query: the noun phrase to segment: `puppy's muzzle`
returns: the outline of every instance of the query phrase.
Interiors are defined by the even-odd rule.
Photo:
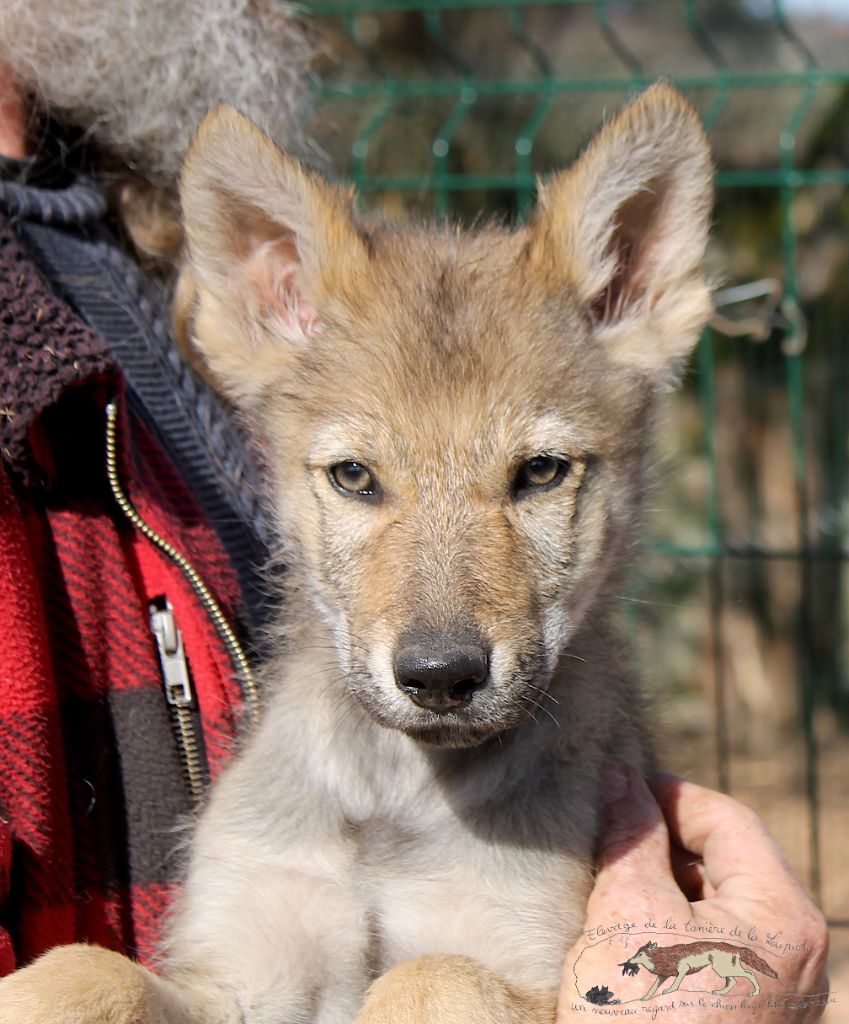
[[[410,643],[400,646],[396,655],[394,669],[396,684],[418,707],[435,712],[443,712],[461,708],[471,703],[475,694],[488,684],[488,656],[482,646],[447,638],[441,643]]]

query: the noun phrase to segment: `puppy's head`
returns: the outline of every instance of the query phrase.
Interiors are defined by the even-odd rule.
[[[711,198],[711,169],[707,144],[697,116],[673,88],[658,84],[608,122],[572,168],[542,185],[532,223],[514,230],[492,227],[468,233],[452,228],[397,229],[358,221],[348,193],[328,184],[280,152],[255,126],[229,108],[219,108],[203,122],[183,168],[182,197],[191,266],[198,288],[193,338],[215,378],[265,446],[280,527],[295,574],[332,631],[347,684],[377,720],[430,743],[471,745],[522,721],[537,707],[557,665],[584,620],[596,613],[632,535],[644,483],[647,423],[654,396],[672,382],[709,314],[709,297],[701,271]]]

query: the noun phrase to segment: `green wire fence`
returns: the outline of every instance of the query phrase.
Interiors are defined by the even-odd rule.
[[[415,210],[439,218],[494,214],[523,218],[533,205],[536,177],[568,162],[606,113],[664,73],[698,106],[716,147],[718,199],[712,263],[723,284],[716,323],[702,339],[691,378],[674,408],[669,448],[682,451],[649,519],[654,541],[626,603],[660,706],[670,720],[665,760],[695,777],[742,795],[760,807],[835,925],[849,925],[849,886],[842,882],[842,852],[849,844],[844,812],[849,773],[849,652],[843,648],[849,593],[849,456],[849,254],[849,28],[818,19],[793,17],[775,0],[323,0],[304,4],[326,43],[314,97],[317,134],[330,164],[355,184],[364,201],[402,219]]]

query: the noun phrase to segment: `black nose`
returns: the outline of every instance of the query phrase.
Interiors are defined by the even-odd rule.
[[[449,641],[444,643],[410,644],[401,647],[396,655],[395,664],[396,685],[418,706],[433,711],[446,711],[470,704],[475,692],[486,684],[488,669],[486,653],[481,647],[469,643]]]

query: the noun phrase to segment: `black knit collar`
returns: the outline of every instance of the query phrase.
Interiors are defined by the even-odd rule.
[[[41,155],[28,158],[16,158],[0,155],[0,180],[16,182],[21,185],[35,186],[41,188],[65,188],[74,180],[75,173],[62,163],[53,159],[45,158]]]
[[[93,180],[83,175],[79,175],[62,188],[38,186],[32,183],[24,184],[17,180],[0,179],[0,211],[13,220],[24,220],[37,221],[46,224],[81,225],[101,219],[107,212],[107,202],[101,190]]]
[[[13,220],[23,220],[71,226],[84,224],[103,217],[107,208],[106,200],[97,184],[84,172],[86,149],[81,137],[69,133],[48,119],[38,131],[36,156],[22,160],[0,155],[0,211]]]
[[[31,140],[36,155],[30,158],[18,159],[0,155],[0,180],[15,182],[20,185],[46,189],[67,189],[85,169],[89,153],[84,131],[61,125],[50,117],[40,117],[30,127],[32,135]]]

